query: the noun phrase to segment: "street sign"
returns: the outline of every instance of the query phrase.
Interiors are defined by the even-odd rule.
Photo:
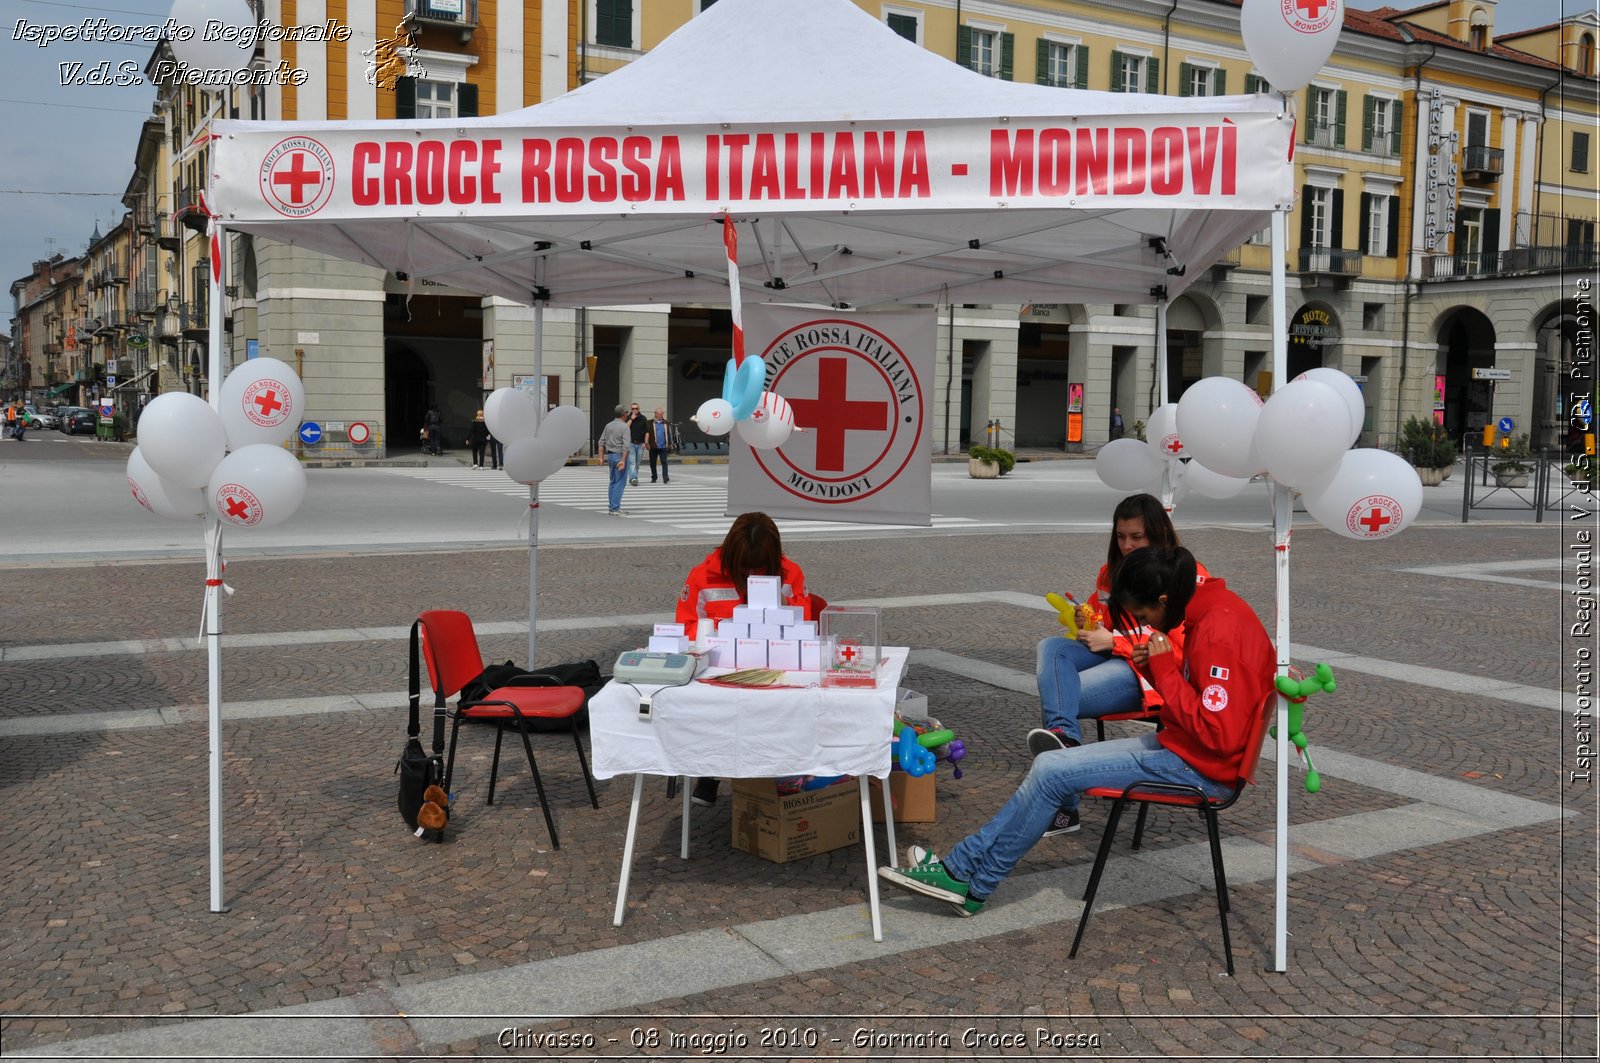
[[[347,433],[350,443],[357,445],[364,444],[369,441],[371,434],[370,428],[365,423],[357,421],[349,424]]]
[[[1498,381],[1510,381],[1512,372],[1508,369],[1490,367],[1486,368],[1472,368],[1471,377],[1475,380]]]
[[[315,422],[303,422],[298,433],[299,438],[305,445],[315,445],[321,440],[323,433],[321,426]]]
[[[1515,423],[1511,417],[1507,416],[1499,419],[1497,426],[1500,432],[1508,435],[1514,431]]]
[[[1588,397],[1584,397],[1577,403],[1574,419],[1580,429],[1587,430],[1593,422],[1592,417],[1592,403]]]
[[[101,417],[109,420],[113,415],[113,402],[109,399],[103,399],[99,405],[99,410]]]
[[[117,384],[117,377],[114,375],[108,375],[106,379],[107,388],[114,388]]]
[[[143,350],[149,348],[149,339],[145,334],[136,332],[130,334],[126,342],[128,348],[134,350]]]

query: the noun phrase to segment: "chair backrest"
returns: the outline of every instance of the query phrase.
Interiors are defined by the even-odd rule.
[[[483,661],[471,620],[464,612],[449,610],[429,610],[419,614],[422,654],[433,689],[440,698],[449,698],[483,671]]]
[[[1263,703],[1259,708],[1258,716],[1252,727],[1243,752],[1238,773],[1241,786],[1245,784],[1254,784],[1256,772],[1261,757],[1267,731],[1275,715],[1278,693],[1274,685],[1269,685],[1268,691]]]

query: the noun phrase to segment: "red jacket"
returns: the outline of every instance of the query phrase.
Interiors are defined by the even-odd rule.
[[[677,603],[675,620],[685,625],[686,634],[691,638],[698,638],[698,625],[701,620],[717,621],[731,618],[734,607],[745,603],[732,581],[722,570],[720,548],[713,551],[689,573]],[[802,606],[806,620],[816,620],[811,600],[805,590],[803,570],[785,555],[782,560],[781,604]]]
[[[1164,701],[1157,739],[1207,778],[1223,783],[1235,783],[1249,734],[1275,681],[1276,655],[1266,631],[1249,605],[1216,578],[1199,585],[1186,610],[1187,637],[1182,661],[1169,652],[1150,656],[1152,678]]]
[[[1095,592],[1088,600],[1098,619],[1100,626],[1112,632],[1112,655],[1128,660],[1140,684],[1144,705],[1147,709],[1160,707],[1162,698],[1153,685],[1147,669],[1142,670],[1131,661],[1133,649],[1146,643],[1153,632],[1147,625],[1116,627],[1109,604],[1111,595],[1109,566],[1102,565],[1097,576]],[[1181,661],[1185,634],[1183,624],[1166,633],[1175,653]],[[1203,584],[1212,578],[1204,567],[1197,560],[1197,584]],[[1122,618],[1125,626],[1135,624],[1125,613]]]

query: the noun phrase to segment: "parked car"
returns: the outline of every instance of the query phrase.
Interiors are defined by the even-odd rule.
[[[92,410],[80,407],[69,407],[63,412],[60,428],[64,433],[70,435],[80,433],[95,434],[98,421],[98,414]]]
[[[59,418],[53,413],[37,409],[32,406],[24,406],[23,411],[26,427],[30,429],[57,428],[60,423]]]

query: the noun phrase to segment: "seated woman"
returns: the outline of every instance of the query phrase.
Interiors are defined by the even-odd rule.
[[[1060,808],[1070,807],[1075,818],[1080,793],[1095,786],[1121,788],[1145,778],[1196,787],[1212,797],[1226,796],[1236,784],[1246,745],[1272,687],[1277,658],[1264,627],[1248,605],[1216,578],[1197,585],[1197,563],[1182,547],[1169,550],[1140,549],[1128,555],[1113,573],[1112,600],[1155,631],[1148,641],[1150,675],[1162,698],[1161,731],[1139,736],[1040,753],[1016,793],[990,822],[955,845],[943,860],[918,846],[911,847],[905,868],[879,868],[881,878],[905,889],[950,902],[963,917],[979,913],[990,894],[1045,832]],[[1181,664],[1166,633],[1183,623],[1188,627],[1186,664]]]
[[[1040,695],[1042,726],[1029,732],[1028,746],[1034,754],[1082,744],[1081,719],[1159,707],[1160,701],[1145,666],[1145,650],[1151,629],[1131,623],[1126,615],[1111,605],[1111,572],[1129,552],[1145,547],[1168,549],[1182,545],[1160,500],[1147,493],[1125,497],[1115,508],[1106,564],[1099,569],[1094,592],[1084,603],[1094,616],[1093,625],[1081,625],[1076,639],[1053,635],[1037,644],[1036,675]],[[1079,829],[1076,818],[1064,810],[1044,836],[1054,836]],[[1167,634],[1176,651],[1181,652],[1183,634],[1181,627]],[[1197,582],[1205,582],[1209,575],[1197,562]]]
[[[814,620],[826,602],[806,592],[804,574],[799,565],[784,555],[779,530],[769,515],[755,511],[737,517],[720,545],[690,572],[677,602],[675,621],[685,624],[685,632],[691,639],[712,633],[717,621],[731,619],[734,608],[747,602],[747,580],[751,575],[781,576],[780,603],[803,608],[806,620]],[[691,798],[698,804],[708,806],[715,801],[718,785],[717,779],[705,778],[696,782]]]

